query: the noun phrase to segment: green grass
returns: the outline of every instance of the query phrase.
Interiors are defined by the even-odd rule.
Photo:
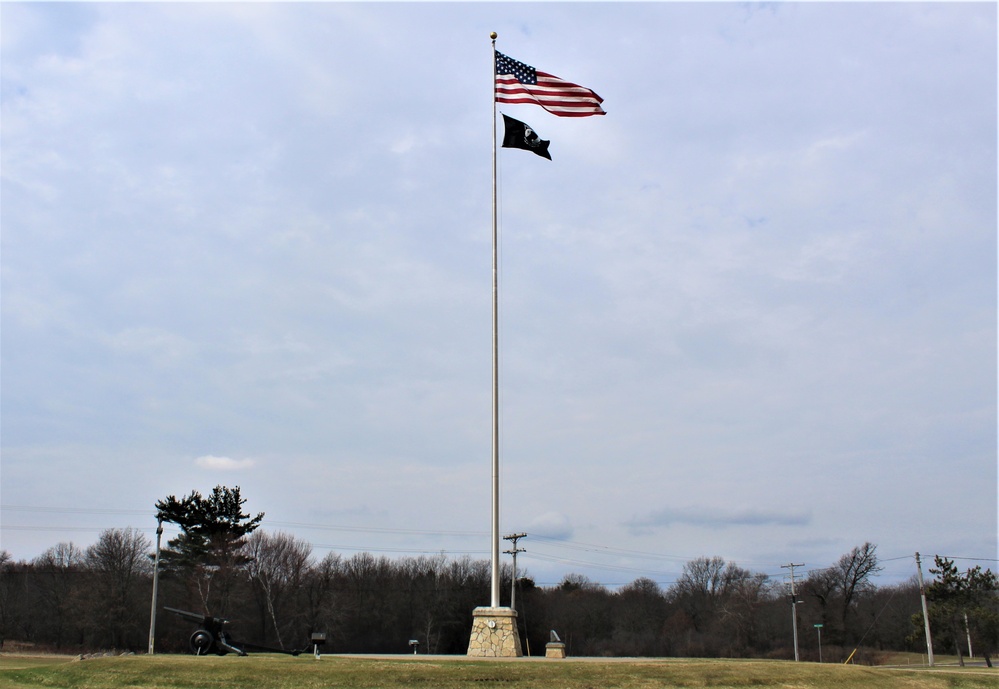
[[[771,687],[777,689],[970,689],[999,687],[999,671],[984,668],[898,669],[775,661],[663,659],[471,660],[460,657],[422,657],[376,658],[325,656],[318,662],[310,656],[299,657],[259,654],[248,657],[134,656],[77,660],[65,657],[0,656],[0,689],[52,688],[65,689],[334,689],[400,688],[451,689],[474,687],[500,687],[516,689],[639,689]]]

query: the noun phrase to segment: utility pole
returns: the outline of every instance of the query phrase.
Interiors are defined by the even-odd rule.
[[[918,579],[922,608],[927,649],[928,665],[934,667],[934,661],[927,603],[923,578],[921,567],[920,554],[916,551],[915,556],[917,567]]]
[[[518,549],[517,544],[518,540],[527,536],[526,532],[503,536],[504,540],[511,540],[513,545],[512,550],[506,550],[505,553],[513,555],[513,568],[511,588],[511,597],[510,608],[516,611],[515,600],[515,595],[517,576],[517,554],[521,552],[526,552],[526,549]]]
[[[158,524],[156,532],[157,537],[154,564],[150,625],[148,645],[148,655],[154,655],[154,646],[157,608],[159,566],[161,542],[161,538],[163,533],[162,517],[158,517]]]
[[[794,567],[804,567],[803,563],[792,563],[785,565],[781,565],[781,568],[790,568],[790,583],[793,629],[794,653],[795,662],[799,661],[798,636],[796,609],[797,602],[795,588]]]
[[[964,616],[964,621],[968,647],[968,654],[970,660],[974,658],[972,647],[972,642],[970,632],[968,617],[967,613],[965,611]]]

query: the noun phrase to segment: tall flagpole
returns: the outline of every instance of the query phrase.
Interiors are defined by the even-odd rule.
[[[498,242],[496,84],[496,32],[491,32],[493,58],[492,115],[492,317],[493,342],[492,353],[492,417],[491,550],[491,601],[489,607],[478,607],[474,610],[469,644],[467,654],[473,657],[520,657],[522,653],[515,609],[500,607],[500,578],[499,483],[500,479],[499,466],[499,345]]]
[[[493,54],[492,105],[492,321],[493,341],[492,364],[492,476],[491,563],[492,567],[491,582],[491,608],[500,607],[500,554],[499,495],[499,399],[498,278],[498,233],[497,210],[497,191],[496,100],[495,96],[496,80],[496,32],[491,32]]]

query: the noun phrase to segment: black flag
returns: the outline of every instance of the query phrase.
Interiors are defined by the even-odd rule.
[[[537,133],[528,125],[504,114],[505,131],[502,146],[504,147],[524,149],[551,160],[548,150],[550,141],[540,139]]]

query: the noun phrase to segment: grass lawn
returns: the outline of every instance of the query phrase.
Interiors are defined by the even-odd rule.
[[[324,656],[319,662],[310,656],[296,658],[280,655],[255,654],[248,657],[197,657],[182,655],[133,656],[79,660],[67,657],[0,655],[0,689],[49,688],[122,689],[211,689],[424,688],[507,687],[515,689],[635,689],[703,687],[713,688],[766,687],[785,689],[918,689],[999,687],[999,671],[976,667],[921,669],[880,668],[777,661],[664,659],[471,660],[460,657],[386,657]]]

